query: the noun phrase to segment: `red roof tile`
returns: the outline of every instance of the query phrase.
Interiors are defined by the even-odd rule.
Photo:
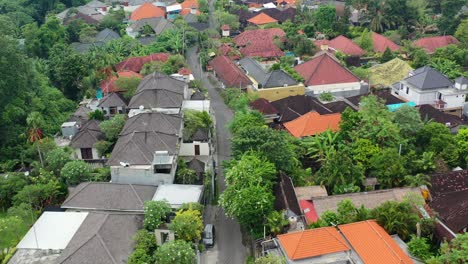
[[[115,81],[119,78],[121,77],[128,78],[136,77],[141,79],[143,76],[135,72],[131,71],[120,71],[122,72],[117,72],[116,75],[111,75],[108,79],[101,82],[101,89],[103,93],[103,95],[107,95],[109,93],[114,92],[118,92],[120,91],[116,85],[115,86]]]
[[[315,210],[313,203],[313,201],[305,200],[299,200],[299,203],[302,210],[303,211],[307,221],[307,224],[310,224],[315,222],[318,220],[318,216]]]
[[[185,16],[192,13],[192,9],[182,9],[180,13],[181,16]],[[198,10],[195,10],[195,14],[193,14],[197,16],[201,14],[202,13]]]
[[[144,64],[155,61],[157,61],[166,62],[170,55],[166,53],[156,53],[147,56],[135,57],[133,57],[121,62],[116,65],[116,69],[119,71],[123,71],[127,70],[136,72],[140,72]]]
[[[188,9],[197,8],[199,7],[198,1],[196,0],[185,0],[185,1],[181,3],[181,7],[184,9]]]
[[[290,260],[297,260],[310,258],[322,255],[346,251],[351,250],[343,238],[334,227],[324,227],[322,228],[312,229],[299,232],[296,232],[279,235],[277,237]]]
[[[387,47],[392,51],[395,51],[401,48],[396,44],[386,37],[377,33],[373,32],[372,31],[373,47],[374,51],[377,52],[383,53]]]
[[[258,57],[267,58],[280,57],[284,56],[284,52],[280,49],[272,42],[266,42],[260,43],[256,42],[248,45],[240,50],[241,54],[248,57]]]
[[[225,24],[221,26],[221,30],[230,30],[230,26],[226,24]]]
[[[165,16],[165,11],[159,7],[156,6],[151,3],[145,3],[132,12],[132,13],[129,19],[134,21],[143,19],[148,18],[166,17]]]
[[[271,115],[278,114],[279,112],[269,101],[263,98],[260,98],[250,103],[251,108],[258,111],[266,115]]]
[[[351,40],[341,35],[331,40],[329,46],[345,54],[353,56],[361,56],[365,54],[365,51],[362,49],[356,44]]]
[[[326,52],[302,64],[296,66],[295,70],[304,78],[306,86],[330,84],[345,83],[360,82],[359,78],[339,63],[337,59],[336,59]]]
[[[243,32],[234,38],[234,42],[235,42],[237,46],[245,46],[250,43],[251,44],[266,42],[271,42],[275,36],[281,37],[285,37],[286,35],[284,31],[282,29],[278,28],[272,28],[270,29],[263,29],[251,30],[247,30]]]
[[[271,23],[276,23],[279,21],[275,19],[264,13],[261,13],[255,16],[250,19],[246,20],[250,23],[257,25],[263,25]]]
[[[414,45],[420,47],[424,48],[429,54],[435,53],[435,49],[447,46],[451,44],[458,44],[459,42],[457,39],[450,35],[446,36],[444,36],[428,37],[419,39],[413,42]]]
[[[179,68],[178,74],[183,75],[190,75],[192,73],[191,70],[185,67],[184,67],[180,69]]]
[[[227,56],[218,56],[209,62],[209,65],[212,66],[218,78],[220,78],[226,87],[230,88],[233,87],[245,87],[253,83],[249,79]]]
[[[342,233],[357,253],[364,263],[369,264],[412,264],[414,263],[409,257],[398,245],[386,231],[381,226],[380,227],[374,219],[369,221],[364,221],[348,224],[338,226]]]
[[[298,138],[309,136],[313,136],[324,132],[329,129],[333,131],[339,131],[339,123],[341,120],[341,114],[339,113],[321,115],[316,112],[310,112],[284,124],[284,126],[289,133],[295,137]]]

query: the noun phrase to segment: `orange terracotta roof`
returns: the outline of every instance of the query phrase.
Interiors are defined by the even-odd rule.
[[[296,232],[279,235],[277,237],[288,256],[289,259],[296,260],[314,257],[322,255],[351,250],[343,238],[334,227],[324,227],[322,228],[312,229],[299,232]]]
[[[186,9],[197,8],[199,7],[198,1],[196,0],[187,0],[181,3],[181,5],[182,9]]]
[[[159,7],[156,6],[151,3],[145,3],[131,13],[130,20],[134,21],[143,19],[147,18],[151,18],[164,17],[165,15],[165,11]]]
[[[377,224],[377,223],[374,219],[369,221],[364,221],[348,224],[338,226],[343,234],[365,264],[410,264],[414,263],[383,228]]]
[[[322,133],[329,129],[333,131],[339,131],[339,123],[341,120],[341,114],[337,113],[322,115],[316,112],[308,112],[308,113],[284,124],[285,127],[291,135],[298,138],[307,136],[311,136]]]
[[[279,21],[275,19],[264,13],[261,13],[256,16],[248,20],[246,20],[250,23],[257,25],[263,25],[271,23],[276,23]]]

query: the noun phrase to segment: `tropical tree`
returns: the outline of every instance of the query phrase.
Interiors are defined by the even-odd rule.
[[[276,235],[282,233],[284,227],[289,223],[287,219],[284,216],[284,212],[274,211],[272,211],[267,217],[266,219],[267,225],[269,229],[271,234],[275,236]]]
[[[123,128],[126,120],[125,115],[119,114],[108,120],[101,122],[99,125],[100,128],[105,135],[108,141],[113,142],[115,142],[119,134]]]
[[[146,201],[144,207],[144,213],[145,217],[144,220],[144,224],[145,228],[149,231],[153,231],[158,228],[161,224],[165,222],[166,218],[171,211],[171,208],[169,204],[165,201]]]
[[[457,237],[450,241],[449,243],[447,242],[442,243],[440,250],[440,256],[433,258],[429,259],[427,263],[447,264],[456,263],[468,263],[468,233],[464,233],[462,234],[458,234]]]
[[[372,215],[383,228],[390,234],[398,234],[401,239],[406,240],[410,238],[410,235],[415,233],[416,229],[416,223],[418,222],[419,218],[417,214],[408,202],[403,202],[401,203],[393,201],[388,201],[376,208],[372,211]]]
[[[56,148],[48,153],[46,159],[47,169],[53,172],[57,175],[60,175],[60,172],[64,165],[70,161],[71,161],[71,156],[70,149],[64,148]]]
[[[201,239],[201,234],[203,230],[203,223],[202,219],[201,214],[198,210],[189,210],[191,209],[177,212],[175,217],[169,225],[169,229],[173,231],[178,239],[181,239],[190,242]]]
[[[133,238],[136,244],[135,249],[129,256],[127,260],[128,264],[152,263],[154,263],[154,253],[157,248],[156,240],[154,234],[150,232],[145,229],[142,229],[137,232]]]
[[[273,254],[268,254],[268,255],[255,259],[255,260],[254,264],[286,264],[287,262],[285,258],[284,257]]]
[[[175,240],[163,244],[157,249],[154,256],[155,258],[155,263],[166,264],[175,264],[173,263],[182,264],[193,264],[195,260],[195,253],[191,246],[191,244],[182,240]]]
[[[318,9],[314,12],[315,22],[318,31],[329,34],[330,33],[332,33],[332,30],[336,21],[336,10],[334,6],[332,5],[320,5]]]
[[[189,140],[198,130],[211,131],[213,126],[213,122],[208,112],[205,111],[187,110],[185,111],[184,112],[184,130],[183,132],[184,136],[184,140]]]
[[[252,151],[248,151],[241,156],[240,159],[231,161],[226,169],[225,182],[229,185],[239,189],[247,187],[253,185],[266,187],[271,188],[274,180],[276,179],[276,171],[275,166],[259,153]]]
[[[28,128],[28,141],[36,145],[40,161],[42,167],[44,167],[44,163],[43,159],[42,154],[39,148],[39,145],[35,143],[41,140],[43,136],[43,135],[42,131],[40,127],[44,122],[44,120],[42,116],[39,112],[31,112],[28,116],[26,120],[26,121]]]
[[[301,143],[307,150],[307,155],[314,159],[323,163],[340,147],[341,141],[341,136],[339,132],[335,132],[328,130],[324,132],[317,135],[313,137],[307,137],[302,140]]]
[[[407,139],[412,140],[419,130],[422,128],[423,124],[421,117],[417,109],[408,105],[403,105],[395,111],[394,119],[394,123],[396,123],[400,130],[400,133],[402,137]]]
[[[431,184],[431,177],[425,174],[419,173],[415,175],[408,175],[404,177],[405,183],[406,181],[405,185],[413,187],[418,187],[423,185],[427,185],[430,186]]]
[[[431,60],[431,66],[448,77],[452,79],[462,76],[462,73],[461,66],[459,65],[455,62],[448,59],[442,58],[435,58]]]
[[[408,243],[407,242],[409,252],[413,255],[424,261],[428,259],[433,255],[431,252],[431,246],[429,243],[427,238],[423,237],[418,237],[412,234],[411,239]]]
[[[60,173],[61,176],[68,185],[75,185],[86,180],[90,177],[91,173],[91,169],[88,164],[81,160],[73,160],[75,161],[70,161],[65,164],[61,170]]]
[[[405,175],[408,175],[405,167],[406,161],[403,156],[399,154],[397,149],[393,148],[386,148],[381,151],[378,155],[373,156],[370,160],[371,167],[370,168],[370,175],[377,178],[379,182],[383,187],[388,188],[397,187],[403,184]]]
[[[260,112],[256,111],[249,111],[245,112],[237,112],[229,125],[230,132],[234,134],[238,133],[241,129],[248,127],[258,127],[265,126],[265,120]]]
[[[3,211],[10,207],[12,203],[12,198],[28,184],[24,173],[8,173],[6,177],[0,177],[0,207]]]

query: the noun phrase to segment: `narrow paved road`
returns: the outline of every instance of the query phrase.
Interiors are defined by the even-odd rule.
[[[246,250],[242,243],[242,236],[238,222],[225,216],[224,210],[220,207],[216,206],[208,206],[206,209],[206,218],[211,218],[214,222],[216,230],[216,239],[215,247],[206,251],[202,255],[201,262],[209,264],[240,264],[245,262]],[[227,128],[227,124],[233,119],[233,112],[224,104],[223,100],[218,92],[208,79],[206,73],[202,72],[195,46],[187,52],[187,60],[193,72],[196,79],[200,79],[208,90],[210,96],[211,104],[216,120],[216,126],[217,148],[216,146],[217,163],[218,187],[221,193],[225,188],[224,175],[221,167],[222,161],[230,159],[231,151],[231,136]]]

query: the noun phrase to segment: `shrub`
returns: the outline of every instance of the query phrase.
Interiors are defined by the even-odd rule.
[[[61,176],[65,181],[68,185],[75,185],[86,180],[88,180],[91,172],[91,170],[88,164],[87,165],[84,161],[78,160],[74,160],[76,161],[71,161],[65,164],[61,171]]]
[[[171,211],[171,208],[169,204],[165,201],[147,201],[146,203],[145,201],[144,216],[145,214],[144,223],[145,228],[149,231],[153,231],[159,227],[165,220],[167,216]]]

